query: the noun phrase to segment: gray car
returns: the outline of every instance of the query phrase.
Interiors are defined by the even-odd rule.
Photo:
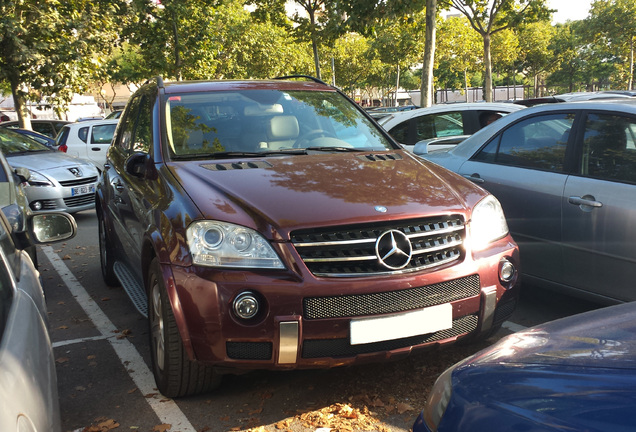
[[[523,280],[604,302],[636,301],[636,222],[636,101],[622,99],[614,101],[577,102],[535,106],[508,115],[473,135],[448,152],[429,154],[426,158],[471,180],[494,194],[502,204],[512,235],[520,246]]]
[[[9,164],[14,168],[28,168],[30,176],[24,188],[30,208],[35,211],[62,211],[72,213],[94,208],[95,202],[95,186],[98,180],[99,173],[94,164],[69,156],[62,152],[51,149],[27,137],[6,129],[0,129],[0,150],[6,157]]]
[[[54,355],[48,333],[47,315],[44,295],[38,274],[28,254],[13,242],[12,228],[4,214],[0,211],[0,432],[45,431],[59,432],[61,428]],[[47,243],[64,240],[74,237],[77,228],[74,219],[66,213],[29,214],[27,221],[31,237],[35,243]]]

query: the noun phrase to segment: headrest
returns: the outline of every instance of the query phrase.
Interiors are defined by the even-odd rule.
[[[299,127],[298,122],[295,116],[289,116],[278,116],[272,117],[269,123],[268,136],[269,140],[288,140],[297,138],[299,134]]]

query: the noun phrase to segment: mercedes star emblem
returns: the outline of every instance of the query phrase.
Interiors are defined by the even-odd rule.
[[[404,268],[409,264],[412,254],[412,246],[408,238],[403,232],[396,230],[391,230],[383,232],[376,241],[375,250],[380,263],[386,267],[393,270],[398,270]]]

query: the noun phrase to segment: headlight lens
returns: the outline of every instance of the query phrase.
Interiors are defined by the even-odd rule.
[[[452,396],[452,373],[456,366],[452,366],[439,376],[430,392],[424,409],[422,413],[425,422],[430,430],[437,431],[439,424],[440,423]]]
[[[262,268],[277,269],[283,269],[284,265],[267,240],[257,232],[252,229],[228,223],[215,221],[196,221],[187,228],[187,241],[195,264],[213,267]]]
[[[28,181],[29,186],[51,187],[53,184],[47,177],[35,171],[31,170],[30,171],[30,177]]]
[[[478,203],[473,210],[471,225],[471,234],[473,242],[473,249],[478,250],[485,249],[490,243],[505,236],[508,232],[508,228],[503,211],[499,202],[494,196],[489,195]]]

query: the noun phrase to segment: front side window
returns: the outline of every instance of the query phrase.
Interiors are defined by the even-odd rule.
[[[126,109],[124,114],[120,120],[121,133],[118,134],[118,140],[113,144],[118,147],[119,147],[124,151],[130,151],[133,134],[138,114],[138,110],[141,97],[137,96],[130,101]]]
[[[111,142],[116,128],[116,124],[108,124],[104,125],[97,125],[93,126],[91,134],[91,143],[100,144],[107,144]]]
[[[338,93],[317,91],[242,90],[174,95],[169,95],[165,102],[166,126],[170,151],[173,157],[182,159],[220,155],[229,152],[259,152],[301,151],[308,149],[373,150],[380,151],[394,148],[379,129],[375,126],[350,102]]]
[[[513,125],[491,140],[472,160],[557,172],[563,172],[566,148],[570,132],[574,119],[574,114],[563,113],[532,117]]]
[[[632,183],[636,183],[636,120],[631,118],[618,115],[604,114],[589,114],[586,119],[581,162],[581,174],[590,177],[607,180]]]
[[[464,133],[463,120],[461,112],[449,112],[451,113],[424,115],[416,118],[416,142],[432,138],[440,137],[461,135]]]

